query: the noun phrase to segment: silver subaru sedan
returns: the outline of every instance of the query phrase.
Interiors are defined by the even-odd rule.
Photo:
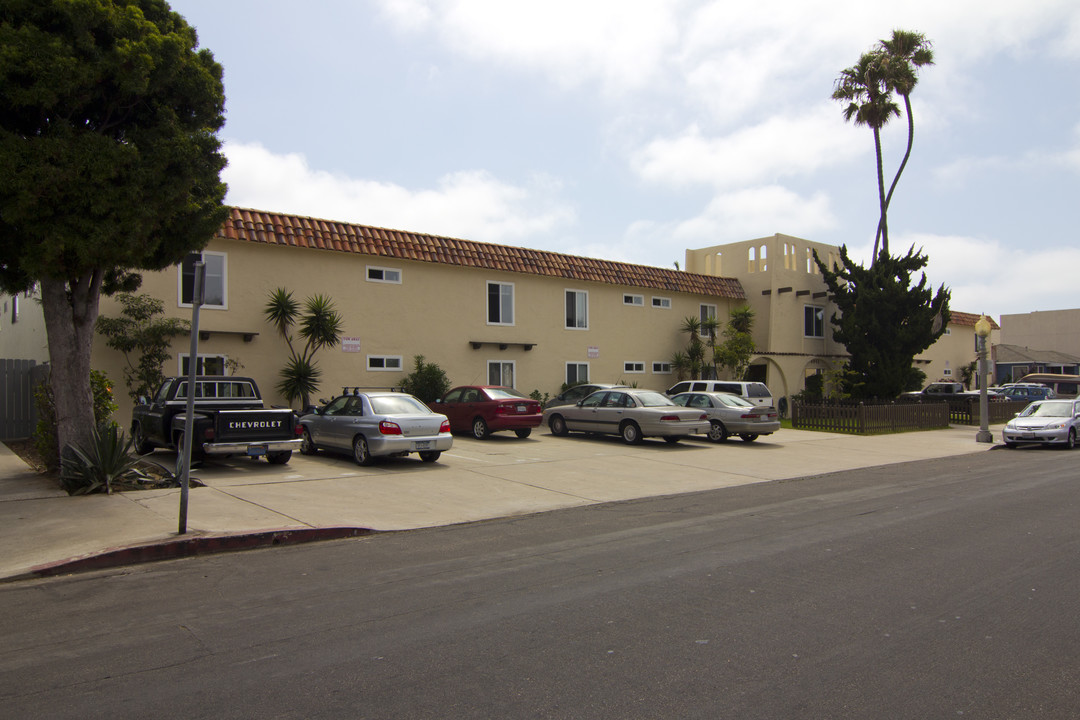
[[[350,453],[359,465],[371,465],[378,456],[406,456],[415,451],[423,462],[435,462],[443,451],[451,449],[453,441],[447,416],[435,412],[414,396],[396,392],[361,392],[354,389],[301,417],[302,437],[301,453],[313,456],[319,449]]]

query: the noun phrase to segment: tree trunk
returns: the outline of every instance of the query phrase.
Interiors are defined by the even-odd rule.
[[[69,281],[53,279],[41,279],[43,311],[49,345],[50,363],[50,384],[52,389],[57,423],[57,438],[62,458],[64,447],[73,444],[88,444],[94,426],[93,397],[90,380],[90,359],[95,325],[99,310],[99,298],[103,275],[100,270]]]
[[[878,237],[881,241],[881,253],[887,255],[889,251],[888,244],[887,211],[886,198],[884,186],[882,150],[879,129],[875,127],[873,131],[874,135],[876,157],[880,215],[879,222],[875,239],[874,254],[870,264],[875,264],[878,256]]]

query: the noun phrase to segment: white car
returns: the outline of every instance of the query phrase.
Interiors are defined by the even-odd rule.
[[[1012,448],[1018,445],[1035,443],[1047,445],[1062,445],[1068,449],[1072,449],[1076,446],[1080,423],[1080,400],[1060,399],[1052,399],[1033,402],[1014,418],[1008,422],[1002,432],[1002,437],[1006,446]]]
[[[544,411],[544,419],[554,436],[565,436],[571,431],[620,435],[627,444],[638,444],[644,437],[657,436],[672,444],[691,434],[703,434],[708,432],[710,425],[707,415],[700,409],[691,409],[678,406],[661,392],[628,388],[595,391],[576,404],[549,408]]]

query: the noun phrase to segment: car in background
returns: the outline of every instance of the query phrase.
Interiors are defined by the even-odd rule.
[[[594,392],[576,404],[549,408],[544,411],[544,419],[553,435],[564,436],[571,431],[620,435],[626,444],[639,444],[644,437],[660,436],[671,445],[690,435],[707,433],[710,427],[707,415],[702,410],[679,407],[664,394],[656,391],[627,388],[617,388]]]
[[[1052,399],[1033,402],[1006,424],[1002,432],[1002,439],[1007,447],[1012,448],[1022,444],[1062,445],[1068,449],[1075,449],[1080,423],[1080,400],[1072,399]]]
[[[1044,385],[1028,384],[1013,384],[1000,391],[1006,400],[1033,402],[1039,400],[1053,399],[1057,397],[1052,389]]]
[[[380,456],[406,456],[415,451],[423,462],[435,462],[443,451],[451,449],[453,440],[447,416],[435,412],[414,396],[397,392],[362,392],[356,390],[338,397],[300,418],[302,433],[301,454],[314,455],[320,450],[350,453],[359,465],[369,466]]]
[[[545,404],[545,408],[567,405],[573,405],[583,399],[590,394],[598,390],[628,387],[623,385],[596,383],[584,383],[570,387],[555,397],[551,399]]]
[[[703,392],[688,392],[675,395],[671,399],[675,404],[694,409],[700,409],[704,411],[710,422],[708,437],[712,442],[725,442],[731,435],[738,435],[744,442],[753,442],[760,436],[775,433],[780,429],[780,422],[775,408],[757,406],[738,396],[727,393]]]
[[[692,380],[690,381],[682,381],[668,389],[666,393],[669,397],[686,392],[725,392],[741,397],[755,405],[766,407],[775,406],[770,389],[762,382],[715,380]]]
[[[512,387],[484,385],[480,386],[461,386],[452,389],[434,403],[434,409],[445,414],[449,419],[452,431],[471,433],[476,439],[485,439],[493,432],[511,430],[520,438],[528,438],[533,428],[541,425],[543,410],[539,402],[524,395]]]

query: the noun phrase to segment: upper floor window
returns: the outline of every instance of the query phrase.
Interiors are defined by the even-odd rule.
[[[652,362],[652,372],[655,374],[671,374],[672,372],[671,362],[663,361]]]
[[[671,298],[653,296],[652,299],[652,307],[660,308],[671,309]]]
[[[584,291],[572,290],[567,290],[565,293],[566,329],[588,329],[588,293]]]
[[[367,355],[367,369],[370,371],[402,371],[402,356],[378,355]]]
[[[717,306],[713,304],[700,304],[700,320],[703,324],[710,319],[716,321],[718,318],[718,313]]]
[[[824,308],[817,306],[808,305],[804,307],[804,334],[806,337],[819,338],[824,338]]]
[[[514,325],[514,285],[509,283],[487,282],[487,324],[506,325]]]
[[[625,361],[623,371],[626,373],[645,373],[645,363],[638,361]]]
[[[401,270],[393,268],[369,266],[367,266],[367,281],[400,284],[402,281],[402,275]]]
[[[200,254],[196,253],[189,254],[183,261],[180,268],[179,306],[191,307],[194,290],[195,264],[200,258],[205,266],[205,276],[203,288],[203,307],[227,309],[227,257],[225,253],[204,251]]]
[[[638,306],[644,306],[644,295],[628,294],[623,294],[623,302],[625,305]]]

